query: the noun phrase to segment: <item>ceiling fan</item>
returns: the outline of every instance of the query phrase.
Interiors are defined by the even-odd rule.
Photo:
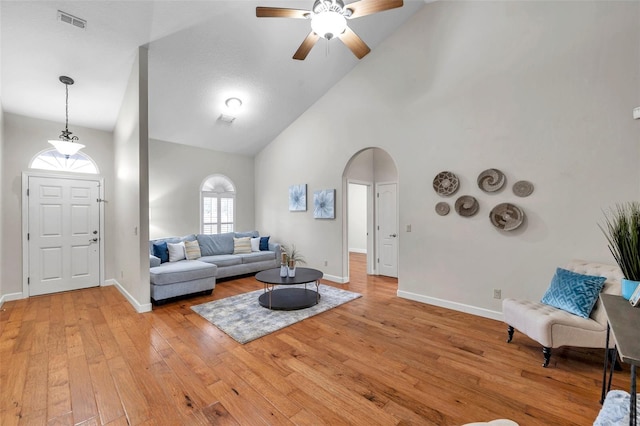
[[[279,17],[311,20],[311,30],[294,55],[292,59],[304,60],[312,48],[321,37],[330,40],[337,37],[360,59],[369,53],[370,49],[362,39],[348,27],[347,20],[352,19],[403,6],[403,0],[361,0],[345,5],[342,0],[315,0],[311,10],[268,7],[256,7],[256,17]]]

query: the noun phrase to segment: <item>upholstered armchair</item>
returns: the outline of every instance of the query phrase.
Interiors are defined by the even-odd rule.
[[[508,326],[508,337],[507,342],[511,342],[516,329],[542,345],[544,360],[543,367],[547,367],[549,363],[552,349],[564,346],[596,348],[606,348],[606,335],[607,319],[598,298],[588,317],[584,318],[545,303],[507,298],[503,300],[503,317]],[[572,260],[564,269],[580,274],[605,278],[601,292],[620,295],[622,273],[617,266],[577,260]],[[609,342],[610,349],[614,346],[615,342]]]

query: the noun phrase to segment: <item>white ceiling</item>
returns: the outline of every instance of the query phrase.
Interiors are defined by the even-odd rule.
[[[69,88],[69,129],[86,143],[74,125],[111,131],[115,123],[138,46],[149,47],[149,134],[151,138],[239,154],[254,155],[270,142],[359,62],[339,40],[328,42],[321,39],[304,62],[293,60],[292,56],[310,30],[310,21],[284,18],[255,18],[255,6],[265,6],[310,9],[314,0],[212,1],[98,1],[0,1],[1,24],[1,97],[3,111],[64,123],[64,85],[58,81],[58,76],[67,74],[77,82]],[[403,7],[352,20],[348,24],[372,49],[371,55],[376,55],[375,47],[425,4],[423,0],[405,0]],[[87,28],[82,30],[56,20],[58,9],[86,20]],[[223,101],[230,97],[240,97],[244,104],[235,114],[227,111]],[[217,120],[221,113],[237,116],[236,120],[230,125]]]

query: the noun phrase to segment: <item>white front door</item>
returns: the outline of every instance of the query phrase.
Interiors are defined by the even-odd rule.
[[[377,217],[378,265],[378,274],[397,278],[398,274],[398,231],[397,208],[397,183],[376,184]]]
[[[28,181],[28,268],[29,296],[99,286],[100,256],[100,211],[99,206],[100,180],[45,177],[29,176]]]

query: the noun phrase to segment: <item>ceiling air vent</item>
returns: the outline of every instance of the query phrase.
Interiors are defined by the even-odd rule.
[[[69,24],[81,29],[86,29],[87,21],[69,14],[65,12],[58,10],[57,13],[57,19],[62,22]]]
[[[218,121],[220,121],[224,123],[229,124],[233,123],[236,117],[231,116],[229,115],[221,114],[218,119]]]

